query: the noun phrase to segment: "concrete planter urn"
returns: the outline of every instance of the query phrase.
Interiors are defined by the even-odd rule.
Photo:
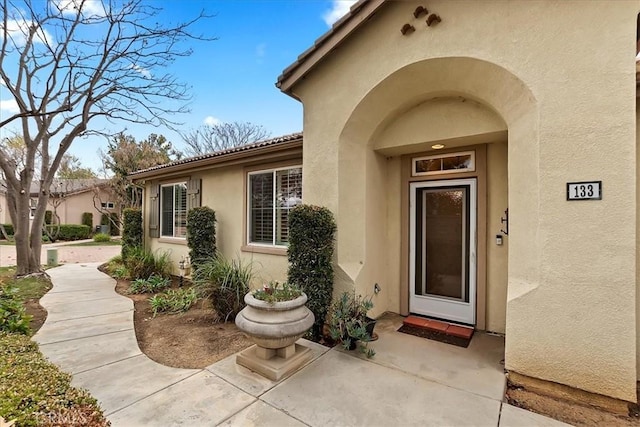
[[[257,299],[251,292],[246,294],[244,299],[246,306],[235,318],[236,325],[243,332],[256,344],[243,351],[236,358],[237,363],[272,380],[277,381],[294,372],[312,358],[311,349],[296,343],[313,324],[315,319],[313,314],[305,305],[307,297],[304,293],[293,300],[270,302]]]

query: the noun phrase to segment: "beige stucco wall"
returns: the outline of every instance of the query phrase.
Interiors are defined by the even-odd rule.
[[[98,188],[67,195],[61,199],[56,199],[50,198],[47,206],[47,210],[55,211],[59,218],[61,224],[82,224],[82,213],[89,212],[93,214],[93,221],[92,230],[101,223],[102,211],[96,208],[96,204],[100,207],[102,202],[114,202],[114,209],[109,210],[105,209],[103,211],[107,213],[112,212],[120,213],[120,207],[115,201],[116,199],[111,191],[106,188]],[[0,193],[0,224],[11,224],[12,222],[7,207],[7,203],[6,194]]]
[[[108,190],[102,189],[96,189],[66,196],[60,203],[56,209],[58,215],[62,224],[82,224],[82,214],[85,212],[91,212],[93,215],[93,230],[96,225],[100,225],[102,212],[95,207],[96,205],[101,206],[101,202],[114,202],[114,210],[103,210],[106,212],[119,212],[119,206],[115,203],[115,199]],[[51,200],[50,200],[48,206],[49,211],[55,209]]]
[[[218,250],[229,259],[241,257],[245,262],[253,264],[254,278],[253,286],[259,286],[263,283],[273,280],[285,281],[287,277],[287,259],[286,254],[278,255],[249,252],[242,249],[244,242],[244,232],[246,212],[244,202],[245,193],[244,191],[246,170],[242,165],[236,165],[199,172],[190,178],[201,178],[202,205],[212,208],[216,213],[217,226],[216,231],[216,238]],[[187,257],[189,250],[184,239],[151,239],[148,235],[148,227],[145,226],[145,235],[150,248],[154,251],[158,250],[169,252],[174,266],[174,270],[177,274],[177,264],[183,256]],[[145,203],[147,207],[145,211],[148,216],[149,191],[145,191]],[[177,178],[169,181],[177,182],[182,178]],[[148,224],[148,218],[145,218],[145,224]],[[150,182],[146,184],[148,190]]]
[[[7,224],[11,223],[10,217],[8,212],[7,203],[7,197],[5,193],[1,192],[0,193],[0,224]]]
[[[636,360],[636,221],[636,175],[635,78],[635,28],[639,2],[467,1],[433,1],[428,8],[442,17],[442,23],[430,28],[411,15],[420,2],[391,2],[292,89],[304,104],[304,162],[305,202],[327,205],[338,217],[337,265],[339,286],[369,293],[373,281],[385,277],[381,267],[387,258],[386,244],[374,226],[382,225],[376,188],[382,181],[381,155],[373,152],[376,135],[392,121],[426,101],[439,97],[461,97],[482,104],[502,118],[508,128],[508,195],[511,222],[508,249],[508,278],[506,322],[506,369],[626,400],[635,400]],[[603,201],[566,202],[567,181],[603,180]],[[404,38],[398,30],[408,21],[416,26],[416,32]],[[394,306],[390,292],[386,297],[389,308]]]
[[[640,250],[636,250],[636,335],[637,356],[636,361],[638,374],[640,377],[640,292],[640,267]],[[636,165],[640,164],[640,98],[636,98]],[[636,209],[636,248],[640,248],[640,209]],[[640,185],[636,185],[636,200],[640,201]],[[640,182],[640,168],[636,168],[636,183]]]
[[[508,269],[509,236],[503,236],[503,246],[498,246],[495,239],[497,234],[504,234],[500,231],[507,227],[501,222],[505,209],[509,207],[508,192],[508,174],[507,169],[508,161],[507,156],[508,148],[506,142],[487,143],[487,243],[486,247],[487,255],[486,278],[487,282],[486,299],[486,330],[504,334],[506,325],[506,312]]]
[[[373,137],[370,145],[381,154],[392,155],[407,154],[430,150],[432,145],[436,143],[445,143],[447,147],[472,145],[476,142],[486,142],[490,140],[506,139],[507,129],[506,124],[497,114],[478,102],[461,97],[439,97],[421,103],[398,116],[388,118],[386,122],[379,126],[379,134]]]

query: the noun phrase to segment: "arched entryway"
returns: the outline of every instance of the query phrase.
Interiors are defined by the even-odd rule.
[[[415,250],[410,244],[415,237],[415,214],[410,205],[430,187],[445,188],[448,181],[471,192],[463,197],[475,197],[475,227],[466,228],[467,238],[477,247],[473,254],[475,265],[467,264],[467,268],[476,270],[475,288],[462,290],[470,304],[469,292],[475,295],[473,320],[464,322],[480,328],[509,333],[510,322],[507,302],[535,288],[539,280],[539,261],[536,257],[538,241],[538,155],[537,110],[535,97],[523,82],[503,67],[477,59],[456,57],[432,59],[415,63],[398,70],[383,80],[358,103],[344,127],[339,140],[338,248],[339,286],[354,287],[359,293],[370,293],[372,283],[378,283],[383,290],[377,298],[377,309],[407,313],[411,310],[411,289],[415,287]],[[475,167],[473,171],[444,171],[441,176],[413,174],[414,160],[442,153],[453,155],[473,152]],[[501,256],[495,246],[495,230],[500,230],[500,217],[509,206],[508,250],[503,246]],[[436,153],[432,147],[437,144],[445,144],[445,149]],[[419,185],[415,182],[435,182],[437,184]],[[489,288],[495,283],[500,283],[496,289]]]

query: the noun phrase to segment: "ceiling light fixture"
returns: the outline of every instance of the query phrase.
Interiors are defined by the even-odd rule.
[[[431,148],[437,150],[445,148],[445,145],[443,144],[435,144],[431,146]]]

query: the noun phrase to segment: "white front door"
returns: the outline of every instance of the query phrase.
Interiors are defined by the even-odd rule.
[[[462,179],[410,183],[410,312],[438,318],[472,325],[476,324],[476,238],[477,204],[476,179]]]

